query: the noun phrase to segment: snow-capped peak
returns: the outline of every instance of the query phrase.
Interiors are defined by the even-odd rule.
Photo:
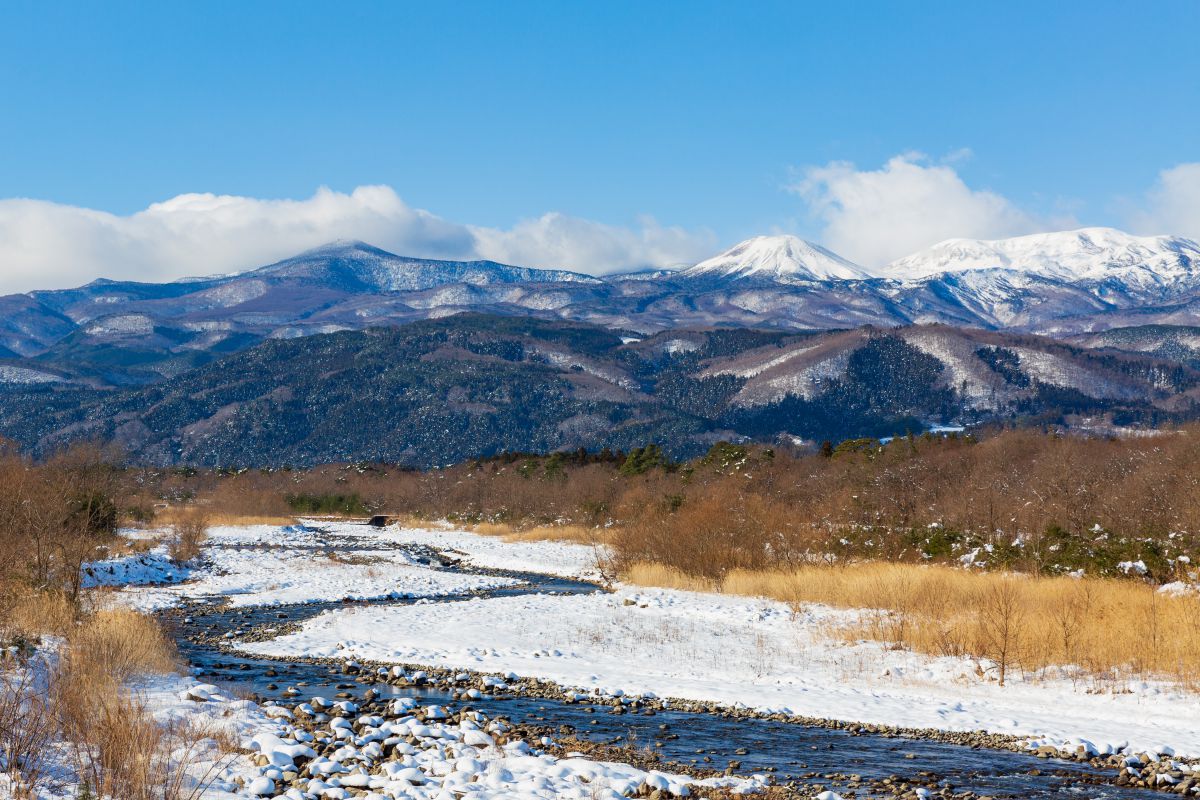
[[[791,235],[758,236],[744,241],[718,255],[697,264],[681,272],[684,277],[717,277],[740,278],[754,277],[787,282],[794,281],[855,280],[873,277],[865,269],[820,246]]]
[[[919,280],[943,273],[987,269],[1005,269],[1063,281],[1101,281],[1114,278],[1138,286],[1163,285],[1200,275],[1200,243],[1172,236],[1136,236],[1112,228],[1094,227],[1069,231],[1035,234],[996,240],[951,239],[891,263],[884,270],[884,275],[901,280]]]

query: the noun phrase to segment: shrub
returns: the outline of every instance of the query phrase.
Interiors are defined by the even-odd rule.
[[[0,674],[0,764],[12,783],[13,796],[40,797],[38,790],[45,781],[53,744],[57,731],[47,698],[47,687],[34,669],[26,667]]]
[[[101,610],[93,615],[68,638],[67,673],[85,683],[103,678],[120,683],[139,675],[168,672],[178,667],[173,646],[159,625],[150,617],[125,609]]]
[[[177,563],[181,564],[193,561],[199,557],[202,546],[207,537],[208,523],[207,517],[199,512],[192,512],[176,521],[172,527],[172,536],[168,544],[169,557]]]
[[[619,468],[621,475],[632,476],[641,475],[656,467],[667,466],[667,459],[657,444],[649,444],[643,447],[636,448],[631,451]]]
[[[119,512],[117,505],[111,497],[99,490],[90,490],[78,494],[70,499],[69,526],[88,537],[107,537],[115,534],[118,526]]]
[[[286,499],[287,503],[293,512],[314,514],[318,513],[329,514],[364,515],[370,513],[370,509],[365,505],[359,494],[355,493],[344,494],[340,493],[308,494],[287,494]]]

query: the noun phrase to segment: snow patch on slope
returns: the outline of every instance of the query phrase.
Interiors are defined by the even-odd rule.
[[[731,375],[742,378],[752,378],[774,367],[784,364],[801,355],[814,349],[815,346],[802,346],[786,352],[781,355],[744,367],[731,367],[706,371],[701,377],[724,375]]]
[[[527,348],[529,352],[542,356],[550,363],[557,367],[567,369],[577,368],[582,371],[629,391],[638,391],[637,383],[622,373],[579,357],[573,354],[560,351],[541,345],[532,345]]]
[[[93,336],[112,335],[116,334],[125,335],[143,335],[153,333],[154,321],[150,316],[142,314],[126,314],[124,315],[112,315],[99,318],[88,325],[83,329],[84,333]]]
[[[797,396],[809,401],[823,392],[826,382],[842,376],[846,371],[851,351],[845,350],[795,372],[748,384],[731,400],[734,406],[749,407],[767,405],[780,401],[789,396]]]
[[[0,383],[15,384],[34,384],[60,382],[64,379],[55,374],[33,369],[8,365],[0,365]]]
[[[1091,397],[1118,399],[1133,399],[1137,397],[1137,392],[1107,379],[1054,354],[1022,347],[1013,347],[1013,351],[1017,353],[1021,369],[1034,379],[1043,383],[1064,388],[1076,389]]]
[[[990,406],[997,387],[997,381],[988,379],[983,373],[983,366],[974,353],[975,345],[952,336],[929,330],[914,330],[905,333],[904,338],[908,343],[942,363],[945,370],[943,374],[946,385],[959,392],[968,407]]]

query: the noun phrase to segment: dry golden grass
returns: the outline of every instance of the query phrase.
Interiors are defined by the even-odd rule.
[[[689,591],[710,592],[722,592],[726,591],[722,581],[688,575],[672,567],[650,562],[638,562],[628,567],[620,576],[622,580],[637,585]],[[783,599],[774,593],[763,591],[750,591],[743,594],[758,595],[775,599]],[[744,592],[729,592],[739,594]]]
[[[64,731],[71,742],[77,772],[92,790],[94,796],[127,800],[189,800],[200,797],[221,762],[231,758],[221,741],[214,741],[210,729],[179,721],[157,722],[143,702],[119,689],[85,698],[86,702],[61,709],[63,699],[73,703],[80,702],[72,694],[60,699],[60,716],[64,723]],[[198,775],[188,774],[201,758],[210,765]]]
[[[100,611],[88,617],[68,639],[66,650],[51,684],[55,717],[64,737],[70,742],[77,772],[88,784],[95,796],[127,798],[131,800],[187,800],[201,795],[215,766],[201,775],[188,775],[188,770],[210,750],[226,751],[220,740],[214,745],[212,732],[183,722],[158,723],[145,705],[124,686],[134,676],[173,671],[179,665],[171,642],[152,618],[124,609]]]
[[[183,506],[160,510],[150,524],[154,527],[163,526],[175,526],[181,523],[185,524],[201,515],[208,526],[225,525],[285,525],[294,523],[296,519],[295,515],[224,512],[207,508],[200,510],[193,507]]]
[[[1038,674],[1052,667],[1073,665],[1095,680],[1132,675],[1173,679],[1191,687],[1200,687],[1200,597],[1164,595],[1148,584],[1126,580],[1035,576],[967,571],[948,567],[868,562],[835,567],[818,565],[789,570],[733,571],[719,581],[694,578],[658,564],[633,564],[622,576],[633,584],[766,597],[794,604],[820,603],[843,608],[875,610],[858,623],[835,632],[838,636],[887,642],[930,655],[985,657],[995,662],[996,677],[1003,679],[1014,669]]]
[[[574,525],[558,525],[548,526],[542,525],[525,528],[519,528],[511,525],[498,523],[480,523],[469,528],[473,532],[487,536],[497,536],[508,542],[553,541],[569,542],[589,545],[606,544],[612,540],[608,530]]]
[[[32,660],[27,667],[0,681],[0,758],[18,790],[32,796],[47,780],[47,753],[65,753],[92,796],[140,800],[189,800],[199,797],[229,751],[229,735],[185,723],[158,723],[145,705],[127,689],[126,681],[135,676],[174,670],[178,663],[170,641],[152,618],[126,610],[100,611],[77,620],[77,609],[60,594],[25,592],[9,608],[9,624],[19,623],[27,632],[64,634],[67,639],[58,659]],[[55,741],[64,741],[66,747],[52,746]]]
[[[135,555],[146,553],[158,544],[158,538],[140,538],[118,537],[105,544],[105,554],[109,557],[117,557]]]
[[[65,635],[73,628],[76,616],[76,606],[61,592],[39,591],[17,588],[5,588],[0,585],[0,590],[3,594],[3,611],[0,615],[0,639],[17,635],[31,640],[44,635]]]
[[[126,609],[99,610],[69,636],[65,670],[83,682],[105,680],[119,684],[137,675],[170,672],[177,668],[178,662],[173,645],[156,621],[149,617]]]

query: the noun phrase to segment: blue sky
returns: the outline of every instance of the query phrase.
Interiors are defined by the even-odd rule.
[[[357,186],[389,186],[409,209],[421,209],[455,225],[507,233],[550,212],[647,241],[646,215],[690,244],[608,256],[647,264],[722,246],[755,233],[789,230],[821,241],[853,186],[833,185],[821,170],[839,162],[840,176],[883,171],[897,158],[1003,202],[1011,214],[1000,226],[965,219],[963,235],[1022,232],[1064,223],[1145,227],[1190,220],[1191,176],[1184,176],[1184,206],[1162,210],[1162,172],[1200,161],[1200,2],[1111,3],[1036,3],[397,3],[5,3],[0,13],[0,198],[28,198],[127,217],[176,196],[200,193],[258,199],[308,199],[319,186],[349,196]],[[570,257],[510,242],[486,250],[537,262]],[[850,254],[879,261],[923,238]],[[26,270],[42,262],[9,252]],[[26,232],[22,253],[43,246]],[[839,235],[855,249],[853,224]],[[393,244],[421,246],[423,240],[399,237]]]

